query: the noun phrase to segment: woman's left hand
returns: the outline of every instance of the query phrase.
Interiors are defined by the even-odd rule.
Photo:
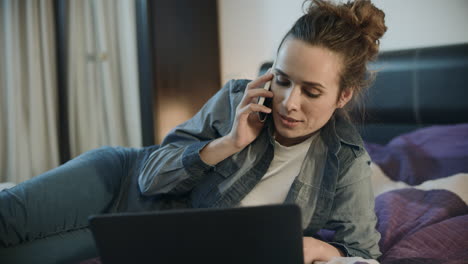
[[[341,257],[345,255],[341,251],[329,244],[314,238],[310,237],[303,237],[303,242],[304,264],[311,264],[315,261],[329,261],[333,257]]]

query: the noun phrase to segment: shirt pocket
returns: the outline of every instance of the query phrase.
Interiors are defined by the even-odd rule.
[[[305,183],[301,182],[300,180],[296,180],[291,187],[291,194],[296,197],[295,202],[301,204],[302,202],[302,208],[304,208],[303,215],[303,222],[307,222],[307,224],[303,223],[303,226],[308,229],[312,228],[317,230],[323,226],[326,222],[328,220],[333,202],[334,193],[326,190],[322,188]]]
[[[327,190],[323,188],[318,187],[309,185],[304,183],[297,183],[302,186],[300,188],[301,190],[297,193],[300,195],[309,195],[309,209],[313,210],[312,215],[308,224],[303,226],[307,226],[307,230],[318,230],[322,228],[328,220],[330,215],[334,197],[334,193]],[[299,199],[304,199],[304,197]]]

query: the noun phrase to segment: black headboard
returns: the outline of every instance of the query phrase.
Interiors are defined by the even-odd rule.
[[[360,126],[361,134],[365,141],[384,144],[397,135],[411,131],[421,127],[440,124],[468,123],[468,44],[455,45],[386,52],[382,52],[376,62],[371,64],[369,68],[378,71],[377,78],[369,91],[366,106],[367,117],[364,125]],[[264,73],[272,65],[271,61],[261,65],[260,74]]]

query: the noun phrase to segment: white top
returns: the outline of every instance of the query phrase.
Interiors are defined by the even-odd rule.
[[[308,139],[298,144],[289,147],[281,145],[275,139],[274,157],[266,173],[253,189],[239,204],[239,206],[256,206],[261,205],[283,203],[295,178],[300,172],[304,160],[311,145],[315,143],[319,133],[315,133]]]

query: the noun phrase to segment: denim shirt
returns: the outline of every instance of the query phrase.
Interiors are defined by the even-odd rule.
[[[138,183],[142,195],[188,195],[191,208],[218,208],[235,207],[253,188],[261,179],[266,172],[273,158],[274,148],[274,140],[272,136],[274,129],[272,118],[268,118],[264,128],[253,142],[241,151],[213,166],[207,164],[202,161],[199,153],[203,147],[213,140],[228,134],[231,129],[236,113],[236,107],[240,103],[249,80],[231,80],[214,96],[202,108],[193,118],[173,129],[165,138],[160,147],[150,155],[139,176]],[[284,203],[296,203],[301,209],[304,236],[315,236],[320,229],[326,229],[336,231],[331,244],[343,250],[348,256],[359,256],[365,258],[377,258],[381,254],[378,247],[380,236],[375,227],[377,220],[374,211],[374,197],[370,179],[371,173],[369,156],[363,147],[363,142],[353,125],[337,115],[333,116],[321,130],[320,135],[327,148],[325,165],[321,171],[311,169],[309,160],[313,149],[309,149],[299,174],[294,180]],[[236,179],[231,179],[246,161],[251,164],[250,169],[244,174]]]

